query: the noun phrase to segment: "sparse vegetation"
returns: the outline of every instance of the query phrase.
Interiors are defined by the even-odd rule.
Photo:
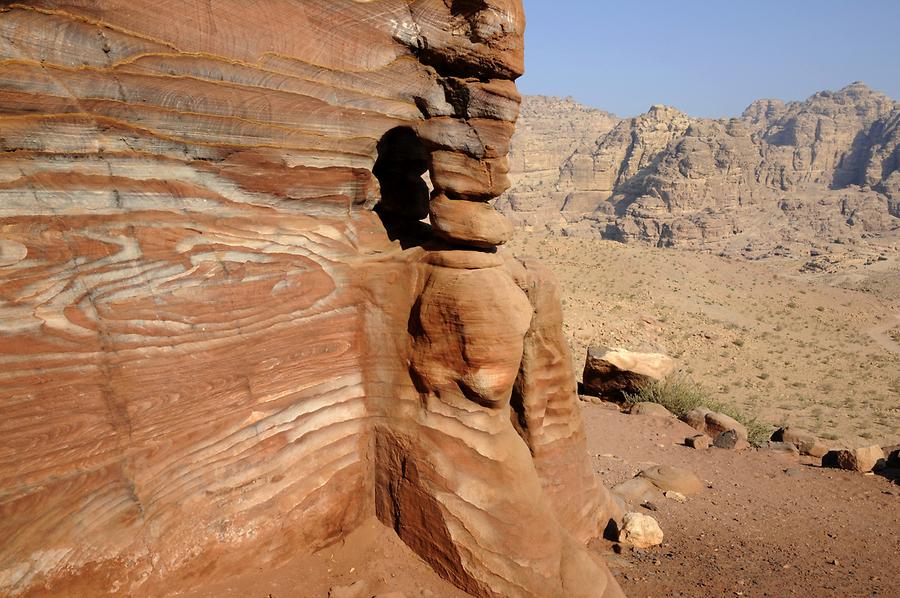
[[[696,408],[702,407],[728,415],[744,425],[747,429],[749,442],[755,445],[759,445],[770,438],[773,428],[764,423],[714,399],[711,395],[703,386],[684,376],[679,376],[664,381],[651,383],[641,389],[638,393],[626,396],[626,401],[630,404],[641,402],[650,402],[659,404],[665,407],[677,417],[681,417]]]
[[[677,358],[682,372],[705,387],[712,399],[772,425],[788,415],[794,426],[830,430],[849,443],[866,443],[860,432],[868,431],[875,435],[870,442],[895,444],[900,433],[900,419],[896,415],[900,386],[900,357],[893,350],[891,335],[900,327],[894,318],[900,311],[900,274],[885,275],[878,294],[859,291],[860,283],[851,283],[848,291],[842,277],[806,279],[788,271],[781,277],[772,270],[791,264],[751,263],[736,265],[713,256],[684,251],[655,249],[584,238],[550,237],[531,232],[514,240],[509,246],[517,255],[541,255],[559,278],[561,295],[566,301],[564,329],[578,370],[588,345],[596,344],[662,352]],[[816,404],[824,408],[820,421],[811,413]],[[880,409],[887,415],[881,419],[875,413]]]

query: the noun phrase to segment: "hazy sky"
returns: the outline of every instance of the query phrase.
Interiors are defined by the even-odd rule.
[[[822,88],[835,90],[857,80],[900,100],[900,0],[524,0],[528,22],[526,34],[526,75],[518,82],[523,93],[571,96],[581,102],[625,116],[633,116],[658,103],[670,104],[694,116],[715,117],[737,115],[756,98],[804,99]]]

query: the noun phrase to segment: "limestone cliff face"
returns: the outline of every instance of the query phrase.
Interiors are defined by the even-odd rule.
[[[516,203],[501,199],[498,206],[519,224],[546,226],[571,233],[598,234],[615,239],[665,245],[721,247],[741,250],[748,243],[812,242],[897,231],[896,201],[900,104],[858,82],[837,92],[821,92],[803,102],[757,101],[741,117],[728,120],[695,119],[669,107],[655,106],[646,114],[620,122],[612,131],[601,135],[593,147],[576,149],[542,185],[548,192],[541,209],[519,209]],[[519,192],[515,187],[507,193],[511,199]]]
[[[587,153],[603,135],[611,130],[621,120],[612,114],[582,105],[569,98],[561,99],[544,96],[526,96],[523,101],[515,133],[510,143],[510,171],[511,189],[497,201],[497,207],[508,214],[531,213],[541,213],[545,219],[559,218],[554,213],[553,201],[548,201],[548,197],[560,197],[558,183],[561,165],[576,152]]]
[[[122,0],[32,0],[0,6],[0,522],[0,595],[160,595],[244,569],[270,566],[337,541],[368,516],[376,515],[449,581],[477,596],[620,596],[612,576],[583,549],[609,519],[610,502],[589,465],[554,284],[536,264],[518,262],[498,249],[512,230],[488,202],[508,187],[508,148],[520,99],[513,80],[522,72],[523,7],[514,0],[278,0],[268,3]]]

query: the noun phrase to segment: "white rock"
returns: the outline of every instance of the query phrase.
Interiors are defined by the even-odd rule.
[[[635,512],[629,512],[624,515],[622,527],[619,532],[619,542],[631,545],[637,548],[648,548],[662,544],[664,535],[658,523],[653,517]]]
[[[676,502],[683,503],[687,502],[685,495],[675,491],[667,491],[663,493],[665,497]]]

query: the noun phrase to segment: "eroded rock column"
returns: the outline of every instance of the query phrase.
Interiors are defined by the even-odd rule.
[[[508,188],[508,151],[520,100],[512,80],[522,72],[521,49],[522,13],[518,2],[416,2],[411,9],[418,33],[408,40],[421,60],[435,67],[452,111],[423,105],[427,119],[414,128],[425,149],[434,190],[427,208],[433,237],[423,243],[421,253],[409,252],[418,272],[418,285],[407,316],[406,372],[390,384],[396,397],[386,403],[387,423],[376,428],[376,507],[379,517],[444,577],[476,596],[597,597],[621,595],[605,566],[586,551],[584,542],[599,535],[609,519],[609,497],[596,481],[587,459],[571,364],[561,330],[561,312],[552,279],[534,263],[521,263],[497,249],[511,237],[512,227],[488,202]],[[380,209],[397,216],[409,205],[408,222],[419,218],[417,193],[405,200],[389,197]],[[429,28],[429,22],[450,19],[453,34]],[[406,181],[419,174],[411,173],[391,176]]]

